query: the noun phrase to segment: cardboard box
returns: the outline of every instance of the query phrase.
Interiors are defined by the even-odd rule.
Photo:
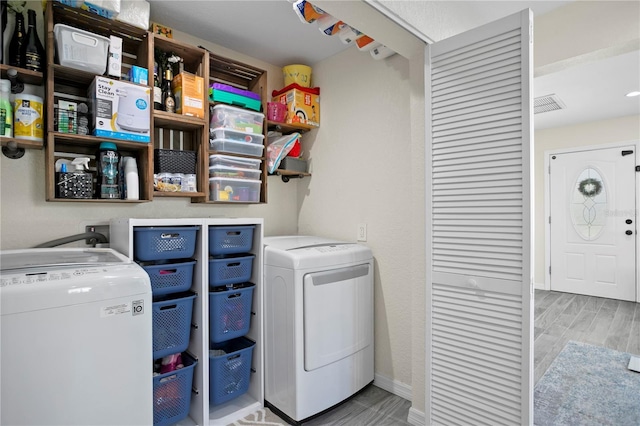
[[[143,142],[150,142],[150,94],[151,88],[134,84],[128,82],[115,80],[96,75],[89,89],[88,96],[93,121],[92,126],[92,134],[95,136]]]
[[[172,29],[163,25],[153,22],[151,24],[151,32],[155,34],[164,36],[168,38],[173,38],[172,31]]]
[[[200,118],[204,118],[204,112],[205,90],[203,78],[187,72],[181,72],[174,77],[172,81],[172,90],[176,100],[176,113]]]
[[[272,91],[272,101],[282,103],[287,106],[287,114],[285,119],[285,123],[300,123],[312,126],[319,127],[320,123],[320,88],[304,88],[294,83],[278,91]]]

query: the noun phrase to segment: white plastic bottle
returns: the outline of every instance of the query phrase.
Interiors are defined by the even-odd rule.
[[[136,159],[133,157],[125,157],[125,171],[126,193],[126,200],[139,200],[139,178]]]
[[[10,88],[11,84],[9,80],[0,80],[0,136],[7,137],[13,137],[13,110],[10,98]]]

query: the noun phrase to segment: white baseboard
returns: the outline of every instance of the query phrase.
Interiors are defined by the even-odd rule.
[[[425,413],[417,410],[412,407],[411,407],[409,411],[407,422],[411,424],[411,425],[420,426],[425,426],[426,424],[426,420]]]
[[[538,283],[534,282],[534,289],[539,290],[545,290],[545,283]]]
[[[411,386],[406,384],[389,378],[376,373],[374,376],[374,385],[391,393],[407,400],[410,401],[412,400],[412,390]]]
[[[412,402],[412,386],[403,383],[378,374],[374,374],[374,385],[391,393]],[[407,422],[416,426],[425,426],[426,424],[425,414],[411,407],[408,414]]]

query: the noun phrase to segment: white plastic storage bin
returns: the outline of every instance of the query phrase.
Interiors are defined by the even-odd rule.
[[[54,33],[59,61],[61,65],[76,69],[101,75],[105,73],[107,64],[107,54],[110,43],[108,38],[66,25],[62,24],[54,24]]]
[[[261,176],[261,170],[247,169],[233,167],[219,166],[209,166],[209,177],[216,177],[229,178],[240,179],[259,180]]]
[[[264,149],[264,145],[249,143],[239,142],[223,139],[210,140],[210,148],[215,151],[224,152],[257,157],[261,157]]]
[[[260,167],[262,160],[258,159],[243,158],[237,157],[218,154],[209,156],[209,166],[214,166],[235,167],[239,168],[248,169],[260,170]]]
[[[259,144],[263,144],[264,135],[256,133],[240,131],[222,128],[216,128],[210,130],[210,135],[211,139],[224,139],[239,142],[254,143]]]
[[[264,114],[257,112],[222,104],[214,105],[211,117],[211,128],[222,128],[252,133],[261,134],[263,130]]]
[[[243,202],[251,202],[256,203],[260,201],[260,196],[261,180],[236,179],[228,178],[215,177],[209,178],[210,190],[210,199],[214,201]]]

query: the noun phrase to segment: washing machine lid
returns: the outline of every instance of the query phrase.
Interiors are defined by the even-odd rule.
[[[372,260],[372,254],[369,248],[360,244],[335,240],[314,236],[279,236],[275,237],[265,237],[263,241],[265,246],[265,265],[276,266],[294,269],[312,269],[343,266],[366,262]]]
[[[139,265],[112,249],[32,249],[0,251],[0,314],[5,315],[99,301],[104,301],[104,312],[98,313],[108,315],[111,309],[132,309],[125,306],[115,307],[108,304],[107,300],[151,293],[150,279],[148,275]]]

